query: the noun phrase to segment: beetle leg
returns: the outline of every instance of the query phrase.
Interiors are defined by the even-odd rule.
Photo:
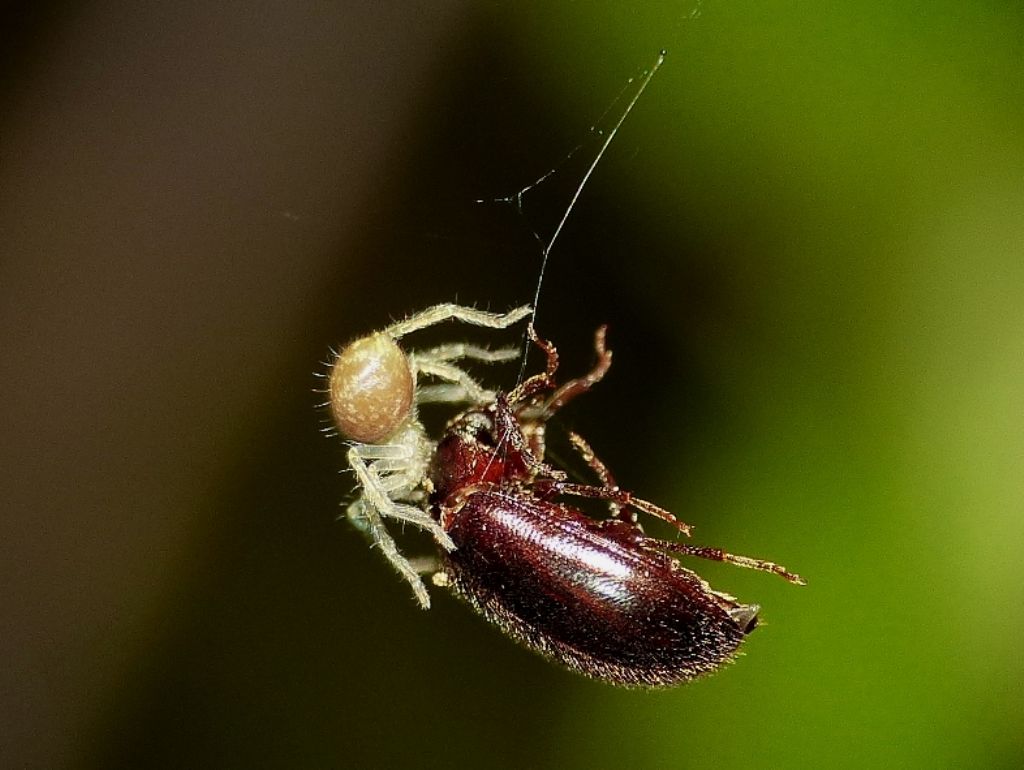
[[[631,492],[621,489],[616,486],[603,487],[559,481],[542,482],[537,481],[534,485],[543,487],[555,494],[565,494],[579,497],[611,501],[623,507],[633,509],[657,517],[671,524],[685,535],[689,536],[691,529],[690,525],[681,521],[670,512],[650,502],[634,496]]]
[[[780,565],[769,561],[731,554],[717,548],[708,547],[676,542],[664,541],[653,538],[647,538],[641,543],[646,547],[657,550],[669,551],[680,554],[700,557],[709,560],[723,562],[746,568],[773,573],[782,577],[789,582],[799,585],[806,585],[806,581],[796,574],[790,572]]]
[[[550,342],[539,337],[531,323],[527,327],[527,337],[546,355],[546,364],[545,371],[531,376],[514,388],[509,395],[508,400],[518,414],[521,409],[529,409],[532,397],[543,391],[553,389],[555,385],[555,378],[559,364],[559,359],[556,347]]]
[[[618,487],[608,467],[597,457],[595,452],[586,440],[578,433],[570,431],[567,438],[588,465],[595,473],[604,487]]]
[[[546,420],[573,399],[587,391],[604,377],[610,367],[612,360],[612,351],[608,350],[605,345],[607,326],[602,324],[595,332],[595,351],[597,355],[597,361],[591,371],[582,377],[571,380],[559,387],[542,405],[539,419]]]
[[[589,443],[577,433],[570,431],[568,435],[569,441],[596,475],[604,488],[617,488],[617,483],[605,463],[598,458]],[[632,524],[637,524],[637,516],[635,511],[625,508],[618,502],[610,499],[608,506],[612,517],[625,521]]]
[[[494,429],[495,453],[510,452],[516,453],[529,470],[531,476],[561,481],[567,478],[567,474],[548,465],[542,461],[543,449],[543,434],[542,425],[532,426],[531,435],[539,451],[535,452],[509,402],[509,398],[499,393],[495,399],[494,410]]]

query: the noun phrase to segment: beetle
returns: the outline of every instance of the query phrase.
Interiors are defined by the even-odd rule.
[[[572,483],[565,472],[545,462],[545,425],[557,411],[602,379],[610,366],[612,354],[605,344],[606,326],[595,333],[596,365],[584,376],[557,386],[558,352],[552,344],[539,338],[530,324],[527,334],[546,356],[546,370],[527,379],[507,395],[498,393],[492,403],[468,409],[450,423],[436,448],[431,466],[431,514],[456,547],[440,554],[442,569],[433,577],[436,585],[445,585],[506,634],[541,655],[583,675],[625,687],[669,687],[713,671],[734,658],[741,642],[757,625],[759,608],[718,591],[674,558],[675,554],[691,555],[778,574],[793,584],[805,582],[779,565],[710,548],[648,537],[639,523],[637,512],[660,518],[688,536],[690,527],[667,511],[620,488],[583,437],[571,433],[569,439],[598,478],[599,484]],[[607,501],[611,516],[599,521],[560,499],[573,496]]]

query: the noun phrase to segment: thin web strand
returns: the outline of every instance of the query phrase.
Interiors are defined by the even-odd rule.
[[[540,296],[550,254],[585,187],[624,122],[637,103],[665,59],[668,51],[661,49],[653,66],[642,77],[638,88],[608,133],[576,188],[560,220],[548,242],[542,245],[542,258],[530,316],[530,325],[535,326]],[[515,202],[516,209],[522,214],[522,199],[526,193],[547,179],[582,147],[582,143],[574,148],[562,161],[539,178],[513,195],[495,200],[499,202]],[[523,383],[531,343],[529,335],[525,335],[523,355],[516,385]],[[497,443],[485,470],[485,474],[498,456],[505,453],[508,436],[507,431]],[[592,127],[591,132],[620,100],[635,79],[631,78]],[[540,242],[540,238],[534,230],[534,234]]]
[[[608,134],[576,189],[563,215],[549,241],[544,248],[541,267],[533,302],[533,310],[531,316],[531,323],[535,325],[543,279],[549,256],[564,226],[572,212],[584,188],[619,130],[664,61],[667,52],[663,49],[659,54],[655,63],[643,78],[637,90]]]

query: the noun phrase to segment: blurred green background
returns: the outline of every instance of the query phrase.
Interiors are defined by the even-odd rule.
[[[327,5],[268,6],[12,4],[4,11],[0,186],[3,448],[2,464],[4,625],[0,755],[5,766],[136,767],[1019,767],[1024,760],[1024,565],[1024,10],[1015,3],[579,3]],[[528,203],[527,218],[474,200],[514,192],[564,157],[628,79],[663,49],[670,55],[594,176],[552,256],[537,323],[562,350],[566,372],[589,365],[592,328],[607,321],[616,362],[607,381],[564,415],[630,487],[695,525],[694,541],[779,561],[808,578],[808,588],[714,564],[695,565],[716,587],[763,606],[764,625],[745,643],[745,657],[715,676],[669,692],[620,691],[566,674],[514,646],[438,590],[430,613],[420,613],[388,566],[336,517],[351,482],[339,474],[345,446],[319,437],[312,371],[329,347],[441,300],[503,309],[531,299],[540,259],[528,227],[550,225],[577,181],[571,164]],[[495,337],[446,328],[421,340]]]

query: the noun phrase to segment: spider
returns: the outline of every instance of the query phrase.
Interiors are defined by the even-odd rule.
[[[352,342],[333,356],[327,376],[328,407],[337,433],[350,441],[346,459],[357,480],[357,497],[347,508],[346,517],[368,536],[410,586],[421,608],[428,609],[431,601],[415,566],[401,553],[383,521],[390,518],[426,530],[445,552],[456,548],[446,531],[426,512],[427,499],[432,489],[427,470],[436,445],[419,421],[417,409],[421,403],[441,403],[481,406],[494,400],[496,393],[486,390],[455,362],[465,359],[485,363],[505,362],[519,357],[518,347],[492,350],[464,343],[451,343],[416,352],[405,352],[397,342],[406,335],[451,320],[493,329],[506,329],[531,314],[531,306],[521,306],[502,315],[450,303],[435,305]],[[420,376],[432,377],[442,382],[418,387]]]

